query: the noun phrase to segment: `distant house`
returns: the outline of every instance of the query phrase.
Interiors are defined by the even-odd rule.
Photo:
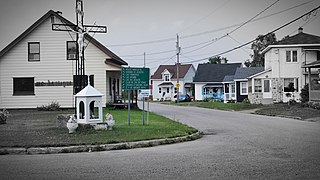
[[[265,49],[263,51],[265,59],[265,67],[264,71],[249,77],[249,92],[248,96],[251,103],[258,103],[267,104],[275,102],[286,102],[292,99],[293,100],[299,101],[301,89],[305,86],[305,84],[311,83],[311,98],[314,100],[320,100],[320,87],[318,79],[319,79],[319,63],[315,63],[320,61],[320,37],[310,34],[304,33],[302,28],[299,28],[299,33],[291,37],[287,37],[273,45],[270,45]]]
[[[179,87],[178,89],[177,87],[177,64],[175,65],[160,65],[153,75],[151,77],[152,91],[152,95],[154,100],[172,100],[174,96],[177,92],[179,88],[179,92],[179,93],[186,94],[193,96],[192,89],[192,81],[195,74],[195,69],[193,65],[191,64],[179,64]]]
[[[52,31],[52,23],[60,23],[71,24],[70,28],[76,27],[73,23],[63,17],[58,13],[50,10],[7,46],[0,52],[0,108],[36,108],[37,106],[46,105],[54,101],[59,103],[63,107],[74,107],[74,86],[73,76],[76,72],[77,47],[76,40],[76,34],[72,32],[60,31]],[[121,92],[121,66],[128,64],[87,33],[84,38],[86,50],[85,55],[85,73],[91,76],[91,82],[97,90],[104,94],[103,101],[103,106],[108,102],[113,101],[114,97]]]
[[[236,71],[237,68],[241,66],[241,63],[232,63],[228,64],[199,64],[193,82],[195,86],[195,100],[201,100],[212,99],[220,101],[224,101],[223,88],[223,83],[224,77],[229,75],[234,75]]]
[[[226,75],[223,81],[224,87],[224,102],[233,101],[237,102],[241,102],[246,98],[248,98],[248,77],[261,72],[265,69],[262,67],[239,67],[238,69],[237,67],[235,74],[233,75]]]

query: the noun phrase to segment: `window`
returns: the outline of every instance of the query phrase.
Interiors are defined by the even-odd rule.
[[[38,42],[29,42],[28,45],[28,61],[40,61],[40,43]]]
[[[230,85],[231,89],[231,97],[234,98],[235,96],[235,84],[232,84]]]
[[[167,88],[166,91],[168,94],[170,89],[168,88]]]
[[[320,60],[320,51],[317,51],[317,60]]]
[[[263,81],[264,83],[264,89],[263,87],[264,91],[262,92],[270,92],[270,80],[269,81],[268,79]]]
[[[243,95],[247,95],[248,93],[248,83],[246,82],[240,82],[240,94]]]
[[[235,93],[235,85],[233,84],[231,84],[231,93]],[[216,91],[215,90],[215,92],[216,92]]]
[[[175,87],[174,89],[174,93],[177,93],[178,92],[178,88]]]
[[[284,92],[293,92],[298,91],[298,78],[285,78],[284,81]]]
[[[262,92],[262,86],[261,79],[255,79],[254,82],[254,92]]]
[[[13,78],[13,95],[34,95],[34,78],[32,77],[27,77],[23,78]]]
[[[67,60],[76,60],[78,55],[77,50],[77,42],[75,41],[67,41]]]
[[[162,92],[160,87],[158,91],[160,94]]]
[[[164,74],[164,81],[170,81],[170,78],[169,74]]]
[[[286,62],[297,62],[297,51],[286,51]]]

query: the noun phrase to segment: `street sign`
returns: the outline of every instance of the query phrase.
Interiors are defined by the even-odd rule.
[[[176,88],[179,88],[180,86],[180,84],[178,82],[176,85]]]
[[[145,89],[149,89],[149,81],[150,69],[148,68],[130,68],[122,67],[122,89],[125,90],[134,90]]]

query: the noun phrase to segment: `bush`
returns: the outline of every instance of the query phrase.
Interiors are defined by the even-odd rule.
[[[0,111],[0,124],[5,124],[7,119],[9,115],[9,113],[6,109],[2,109],[4,110]]]
[[[241,102],[244,103],[250,104],[250,100],[247,98],[246,98]]]
[[[39,106],[36,108],[40,111],[56,111],[60,110],[60,104],[58,102],[54,101],[52,102],[51,103],[51,104]]]
[[[320,110],[320,102],[315,102],[311,101],[307,103],[309,107]]]
[[[308,102],[309,100],[309,86],[307,83],[303,88],[302,90],[301,88],[301,93],[300,94],[301,98],[301,102],[304,103]]]

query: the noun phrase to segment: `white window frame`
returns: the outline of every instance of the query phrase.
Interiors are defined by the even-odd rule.
[[[240,82],[240,95],[248,95],[248,82]],[[245,90],[245,92],[242,91]]]
[[[289,63],[297,63],[298,61],[298,51],[296,50],[286,50],[286,62]],[[294,52],[296,52],[296,54],[294,57]],[[289,56],[290,57],[287,56],[288,54]],[[294,58],[295,56],[295,60]]]
[[[254,79],[254,93],[262,93],[262,80],[260,79]],[[258,83],[259,81],[259,85]]]
[[[170,82],[170,74],[164,74],[164,81],[168,82],[169,80]]]
[[[31,62],[36,61],[40,61],[40,42],[28,42],[28,61]]]

